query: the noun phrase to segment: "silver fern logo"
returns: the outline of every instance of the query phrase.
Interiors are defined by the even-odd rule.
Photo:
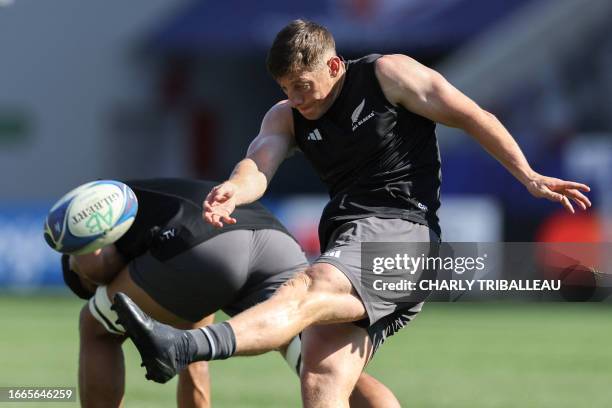
[[[351,116],[352,121],[353,125],[357,122],[365,105],[365,97],[362,101],[356,108],[353,112]]]
[[[375,115],[374,111],[371,111],[368,115],[361,119],[359,119],[363,110],[365,106],[365,97],[362,101],[356,108],[353,112],[351,116],[352,124],[352,131],[355,131],[357,128],[370,119]]]

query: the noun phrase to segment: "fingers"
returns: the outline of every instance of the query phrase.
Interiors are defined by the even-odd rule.
[[[208,196],[206,201],[204,203],[204,209],[202,215],[205,221],[211,224],[214,224],[213,219],[212,217],[214,212],[213,207],[209,204],[208,200]]]
[[[212,222],[210,223],[216,228],[221,228],[223,227],[223,223],[219,220],[221,220],[221,216],[217,214],[213,214],[211,218]]]
[[[586,184],[550,178],[544,178],[544,185],[541,185],[539,190],[542,196],[552,201],[560,202],[570,213],[574,214],[575,212],[571,202],[572,200],[580,209],[585,210],[591,206],[591,201],[580,191],[589,192],[591,188]]]
[[[583,194],[579,191],[574,189],[570,189],[565,192],[565,194],[557,193],[550,190],[546,189],[543,194],[546,198],[552,201],[559,202],[571,213],[574,215],[575,211],[571,203],[572,200],[577,206],[583,210],[587,210],[592,205],[589,199]]]
[[[211,214],[209,219],[206,220],[212,225],[217,228],[221,228],[225,225],[223,223],[230,225],[234,224],[238,221],[234,218],[226,215],[216,214]]]
[[[547,187],[544,186],[540,191],[544,197],[551,201],[558,202],[562,204],[566,210],[573,214],[575,213],[574,209],[569,200],[565,195],[558,193],[554,192]]]
[[[222,221],[229,225],[236,224],[237,220],[235,218],[228,216],[222,216]]]
[[[221,228],[223,225],[220,220],[220,216],[219,214],[211,213],[204,213],[204,217],[205,221],[212,225],[213,227],[217,228]]]
[[[222,190],[221,186],[216,186],[207,196],[205,202],[208,203],[212,204],[216,202],[218,203],[222,203],[226,201],[230,196],[227,191]]]
[[[570,197],[571,201],[572,201],[579,207],[583,210],[586,210],[587,208],[587,206],[583,202],[572,197]]]
[[[574,214],[575,212],[575,211],[570,201],[566,196],[562,195],[561,202],[561,203],[570,213]]]
[[[227,184],[229,183],[224,183],[212,189],[214,190],[215,194],[216,199],[221,201],[222,202],[223,202],[230,198],[234,195],[234,189]]]
[[[204,205],[204,211],[207,212],[212,212],[213,210],[213,206],[209,202],[208,200],[203,203]]]
[[[216,224],[215,223],[213,220],[213,213],[208,211],[204,211],[203,214],[203,219],[208,223],[212,225]]]
[[[588,185],[580,183],[568,181],[560,180],[558,185],[557,188],[570,189],[578,190],[586,192],[590,192],[590,188]]]
[[[221,221],[221,215],[213,212],[205,214],[205,216],[207,221],[216,228],[221,228],[223,225]]]
[[[230,225],[235,224],[237,220],[229,215],[232,213],[226,209],[214,207],[207,203],[203,203],[205,208],[203,212],[203,216],[204,220],[212,225],[217,228],[223,227],[223,223]]]
[[[203,203],[203,209],[202,216],[205,221],[217,228],[223,227],[223,223],[228,224],[235,224],[237,220],[230,216],[234,209],[234,205],[231,200],[234,195],[234,190],[229,181],[213,188],[207,196]]]
[[[216,203],[223,203],[232,197],[234,193],[233,190],[224,184],[216,186],[210,191],[205,200],[205,203],[213,204]]]
[[[567,190],[565,195],[572,199],[581,209],[585,210],[590,207],[591,207],[591,203],[589,199],[583,194],[579,191],[574,189],[570,189],[568,190]]]

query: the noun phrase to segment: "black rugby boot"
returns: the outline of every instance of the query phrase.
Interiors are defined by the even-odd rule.
[[[118,292],[115,296],[112,308],[118,315],[117,323],[122,325],[140,353],[142,360],[142,364],[146,369],[146,379],[160,383],[165,383],[175,376],[178,372],[190,363],[190,349],[194,349],[193,338],[189,333],[155,321],[145,313],[124,293]]]

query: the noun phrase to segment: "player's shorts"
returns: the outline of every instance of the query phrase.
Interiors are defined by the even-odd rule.
[[[301,248],[292,237],[278,230],[233,230],[216,236],[164,262],[160,261],[148,253],[133,260],[129,265],[130,275],[134,282],[162,306],[180,318],[192,322],[197,322],[220,309],[232,316],[271,297],[275,290],[294,275],[308,266],[307,260]]]
[[[374,217],[370,217],[347,222],[336,229],[332,235],[327,248],[314,263],[327,263],[334,266],[346,275],[364,304],[368,317],[355,323],[367,330],[373,345],[373,353],[388,338],[412,321],[422,308],[424,302],[418,301],[396,303],[392,301],[372,301],[370,295],[364,288],[362,277],[362,243],[382,242],[389,243],[404,243],[408,242],[431,243],[433,250],[437,250],[440,240],[436,233],[426,226],[401,219],[389,219]]]

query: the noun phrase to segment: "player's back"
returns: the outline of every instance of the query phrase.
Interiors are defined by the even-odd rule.
[[[129,260],[149,250],[158,258],[162,260],[171,258],[191,248],[196,245],[222,233],[240,229],[273,229],[288,233],[282,224],[262,205],[257,202],[238,207],[234,213],[237,223],[217,230],[202,219],[202,203],[209,191],[218,183],[210,181],[172,178],[156,178],[141,180],[128,180],[124,182],[132,188],[138,198],[139,208],[134,224],[116,244],[119,251]]]

